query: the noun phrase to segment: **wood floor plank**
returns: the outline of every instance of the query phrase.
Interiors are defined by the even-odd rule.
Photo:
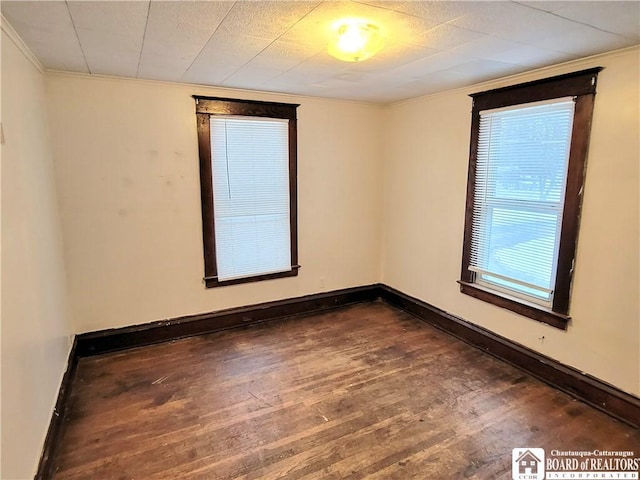
[[[63,441],[55,460],[55,480],[96,479],[300,479],[478,479],[511,478],[511,449],[521,447],[570,450],[623,449],[640,452],[640,432],[592,408],[380,301],[326,312],[114,353],[80,359],[72,386]]]

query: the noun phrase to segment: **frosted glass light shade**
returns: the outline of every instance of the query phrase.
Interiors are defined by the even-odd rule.
[[[370,58],[380,51],[384,46],[384,38],[380,31],[379,27],[366,21],[360,20],[343,20],[334,25],[334,34],[329,44],[328,51],[331,55],[340,60],[351,62],[358,62]]]

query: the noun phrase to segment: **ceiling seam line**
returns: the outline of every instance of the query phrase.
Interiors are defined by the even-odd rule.
[[[459,19],[464,17],[464,15],[458,16],[447,21],[436,25],[426,30],[425,30],[424,34],[427,34],[432,31],[443,26],[449,26],[458,29],[484,36],[493,36],[496,38],[501,38],[494,35],[483,32],[478,31],[471,28],[463,27],[453,24],[453,22]],[[449,50],[457,48],[457,47],[476,40],[471,40],[452,47],[443,49],[438,49],[434,48],[439,53]],[[428,46],[410,42],[406,42],[407,45],[409,45],[421,48],[433,48]],[[420,18],[419,16],[414,18]]]
[[[234,1],[230,8],[218,24],[214,30],[198,52],[194,57],[190,64],[185,70],[180,77],[181,80],[184,76],[190,69],[195,63],[204,50],[220,27],[229,15],[237,3],[237,1]]]
[[[93,74],[90,67],[84,50],[79,36],[78,31],[69,6],[69,1],[65,0],[65,5],[67,9],[68,14],[73,27],[76,38],[78,42],[78,45],[82,54],[85,65],[89,74]]]
[[[421,20],[425,20],[429,21],[429,18],[423,16],[417,15],[399,10],[395,10],[395,9],[380,5],[372,4],[364,0],[351,0],[352,2],[370,7],[388,11],[398,15],[402,15]],[[433,27],[438,26],[453,20],[454,19],[444,22],[438,23]]]
[[[148,25],[150,15],[151,1],[152,0],[149,0],[148,3],[147,13],[145,23],[143,34],[141,47],[137,65],[135,77],[139,79],[139,73],[144,47],[146,36]]]
[[[261,82],[260,85],[263,85],[269,82],[277,79],[283,75],[287,74],[288,73],[306,62],[308,60],[304,60],[299,62],[294,65],[286,70],[282,72],[281,72],[265,81]],[[314,53],[312,57],[316,56],[323,51],[324,51],[324,48],[323,48]]]
[[[324,0],[318,2],[318,3],[288,28],[284,31],[243,65],[230,74],[219,83],[222,85],[231,77],[245,66],[251,62],[272,45],[277,41],[285,34],[289,31],[296,25],[299,23],[310,14],[324,2]],[[274,78],[280,75],[276,75]]]
[[[629,37],[625,35],[615,32],[610,31],[600,27],[584,22],[567,17],[561,15],[554,12],[543,10],[530,5],[524,4],[518,1],[512,0],[517,4],[529,8],[533,9],[537,11],[549,14],[555,17],[581,25],[596,29],[602,32],[622,37],[623,38],[636,40],[634,37]]]

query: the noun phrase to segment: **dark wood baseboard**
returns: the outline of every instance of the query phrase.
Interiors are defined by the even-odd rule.
[[[64,419],[66,410],[70,396],[70,388],[76,369],[78,357],[77,352],[77,337],[75,337],[68,358],[67,368],[63,376],[55,405],[45,439],[35,478],[35,480],[47,480],[53,477],[54,471],[54,459],[57,446],[60,444],[64,429]]]
[[[380,297],[390,305],[397,307],[475,347],[530,374],[540,380],[632,426],[640,427],[640,399],[598,379],[550,358],[488,330],[445,312],[427,303],[385,285],[379,285]]]
[[[313,313],[350,304],[371,301],[379,298],[379,285],[368,285],[270,302],[206,313],[187,316],[120,328],[104,330],[77,335],[77,356],[83,357],[136,347],[244,326],[301,314]]]
[[[35,480],[43,480],[52,478],[54,453],[62,435],[64,414],[70,393],[70,384],[79,358],[229,329],[304,314],[315,313],[356,303],[369,302],[381,299],[391,305],[397,307],[473,346],[528,373],[546,383],[632,426],[640,427],[640,399],[602,381],[563,364],[510,340],[439,309],[429,304],[383,284],[375,284],[242,307],[131,326],[76,335],[47,434]]]

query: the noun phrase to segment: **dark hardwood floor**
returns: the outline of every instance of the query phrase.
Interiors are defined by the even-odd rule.
[[[55,459],[56,479],[391,479],[510,479],[512,448],[525,447],[566,450],[640,450],[640,432],[584,404],[380,301],[317,314],[93,357],[81,358],[73,381],[63,440]]]

